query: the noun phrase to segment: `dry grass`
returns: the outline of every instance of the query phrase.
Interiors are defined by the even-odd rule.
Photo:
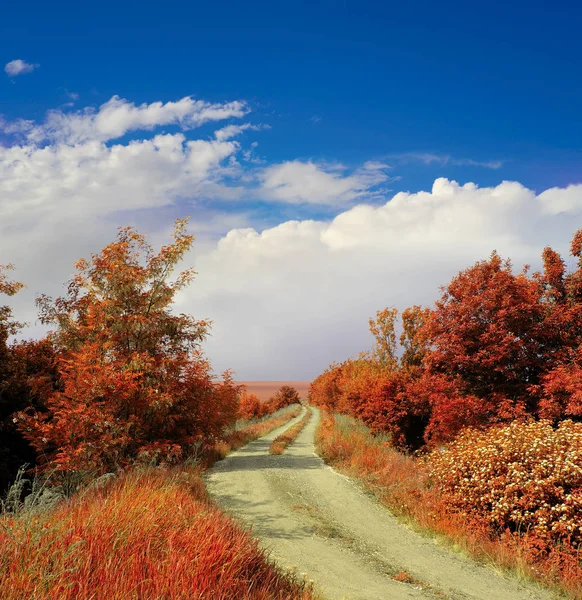
[[[203,455],[201,461],[204,467],[208,467],[225,457],[231,452],[258,438],[263,436],[286,423],[300,414],[302,408],[298,405],[282,409],[270,417],[258,422],[250,424],[240,429],[236,429],[231,432],[223,439],[204,449]]]
[[[537,554],[535,561],[527,538],[517,535],[493,536],[487,522],[476,515],[451,511],[451,502],[430,481],[428,470],[423,462],[411,456],[403,455],[392,448],[388,441],[375,438],[362,423],[346,416],[333,416],[322,412],[322,419],[316,435],[317,450],[325,460],[343,472],[360,480],[385,504],[396,514],[404,518],[420,531],[437,535],[441,541],[480,560],[497,565],[518,575],[544,584],[574,600],[582,600],[582,568],[581,557],[565,552],[559,546],[544,555]]]
[[[163,600],[233,599],[238,600],[312,599],[313,595],[303,582],[278,570],[267,558],[254,539],[208,502],[199,472],[184,467],[169,470],[151,468],[130,472],[98,489],[88,490],[46,513],[0,516],[0,594],[3,600]]]
[[[4,600],[230,600],[311,599],[315,597],[303,581],[283,573],[270,561],[254,539],[208,501],[201,476],[202,468],[252,440],[265,434],[299,414],[301,407],[293,407],[273,417],[232,432],[226,439],[210,446],[197,466],[183,466],[170,469],[150,468],[130,471],[120,477],[113,477],[103,485],[85,489],[48,510],[28,510],[20,504],[17,512],[0,514],[0,597]]]
[[[269,449],[270,454],[281,455],[285,450],[297,437],[309,420],[311,418],[312,412],[311,408],[307,407],[306,412],[300,421],[291,427],[273,440]]]

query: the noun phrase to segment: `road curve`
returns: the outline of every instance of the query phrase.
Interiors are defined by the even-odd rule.
[[[274,438],[300,419],[301,415],[282,427],[255,441],[216,464],[207,474],[207,489],[221,507],[247,525],[279,565],[310,578],[326,600],[401,600],[434,598],[457,600],[548,600],[556,597],[550,592],[505,576],[491,567],[483,566],[438,545],[430,538],[421,536],[396,520],[391,513],[350,479],[334,471],[316,455],[313,440],[320,413],[314,409],[314,415],[294,443],[280,456],[269,455],[268,448]],[[409,582],[395,581],[392,577],[405,570],[411,577]]]

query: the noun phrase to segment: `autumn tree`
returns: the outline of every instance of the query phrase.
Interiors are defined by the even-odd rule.
[[[421,366],[429,349],[430,343],[428,332],[426,328],[431,312],[429,308],[424,308],[418,305],[407,308],[402,312],[402,332],[399,339],[400,344],[403,350],[400,362],[402,367],[410,369]]]
[[[333,362],[328,368],[310,383],[309,390],[309,394],[310,402],[327,410],[340,412],[343,410],[339,406],[339,400],[342,388],[341,386],[342,374],[342,365]]]
[[[269,407],[267,403],[261,401],[255,394],[244,391],[241,395],[239,406],[239,418],[247,420],[258,419],[265,415],[269,411]]]
[[[282,385],[268,401],[270,412],[274,412],[280,409],[300,402],[300,398],[298,392],[294,387],[286,385]]]
[[[195,272],[189,268],[170,280],[173,272],[191,246],[194,237],[186,233],[187,219],[175,221],[174,241],[156,253],[143,236],[130,227],[121,228],[115,241],[89,259],[76,262],[77,275],[70,281],[66,296],[53,300],[43,295],[38,301],[42,322],[56,326],[49,336],[60,352],[58,365],[63,387],[47,399],[47,412],[40,415],[27,410],[19,414],[19,427],[39,452],[60,470],[101,472],[116,469],[137,460],[174,462],[184,457],[192,446],[204,438],[219,435],[223,428],[236,418],[239,390],[229,372],[225,373],[222,382],[215,381],[208,362],[201,353],[200,345],[207,335],[210,324],[187,315],[171,312],[174,296],[191,282]]]
[[[397,359],[396,350],[397,346],[396,337],[396,319],[398,315],[398,310],[393,307],[387,307],[376,312],[376,319],[369,318],[369,329],[375,339],[375,344],[373,352],[374,357],[379,361],[382,366],[393,369],[397,364]]]
[[[508,420],[535,413],[535,400],[528,391],[531,386],[537,384],[547,363],[544,342],[544,312],[539,285],[525,273],[513,274],[510,261],[503,261],[495,251],[488,260],[477,262],[474,266],[459,273],[444,290],[431,315],[429,326],[431,350],[427,358],[429,370],[460,381],[461,393],[475,396],[487,403],[492,422]]]
[[[565,263],[559,254],[550,248],[545,248],[543,255],[544,268],[542,274],[537,275],[543,290],[546,310],[547,352],[554,358],[554,362],[544,375],[540,385],[532,386],[532,392],[541,394],[539,410],[540,416],[555,422],[564,418],[582,421],[582,230],[578,230],[574,236],[570,248],[570,253],[577,261],[577,269],[566,274]]]

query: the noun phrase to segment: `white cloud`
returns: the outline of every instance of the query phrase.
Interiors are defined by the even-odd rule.
[[[470,166],[494,169],[498,169],[503,166],[503,161],[499,160],[480,161],[468,158],[456,158],[449,155],[445,155],[430,153],[400,153],[402,154],[389,155],[389,158],[394,158],[402,162],[406,162],[419,161],[429,165],[434,163],[442,165],[461,166]]]
[[[187,141],[183,134],[155,135],[152,139],[133,141],[124,145],[107,146],[98,140],[72,146],[60,144],[40,148],[28,145],[0,149],[0,221],[4,223],[11,219],[18,220],[27,217],[51,219],[61,218],[63,214],[107,215],[119,211],[166,205],[181,197],[193,197],[204,192],[207,187],[220,181],[222,161],[238,151],[237,143],[200,140]]]
[[[41,142],[75,144],[91,141],[105,142],[121,137],[130,131],[145,130],[152,130],[160,126],[177,125],[183,130],[189,130],[209,122],[245,116],[249,110],[245,102],[235,101],[224,103],[212,103],[187,97],[175,102],[161,102],[145,103],[138,106],[115,95],[110,100],[101,105],[98,110],[89,107],[79,111],[67,112],[60,110],[50,110],[43,124],[37,124],[30,121],[20,120],[10,125],[10,133],[22,133],[32,144]]]
[[[32,72],[32,71],[40,66],[37,64],[31,64],[21,59],[16,59],[7,63],[4,68],[6,74],[12,77]]]
[[[214,320],[213,336],[206,346],[216,368],[233,367],[243,379],[303,379],[315,376],[334,360],[341,360],[371,346],[372,340],[367,328],[367,320],[376,310],[392,303],[401,308],[417,303],[429,304],[440,295],[439,286],[447,283],[454,274],[497,249],[503,256],[512,258],[517,270],[526,262],[539,267],[542,247],[549,244],[566,256],[573,231],[582,221],[582,185],[553,189],[538,195],[516,182],[504,182],[492,188],[480,188],[472,182],[464,185],[438,178],[429,192],[399,193],[381,207],[359,204],[328,222],[291,221],[260,232],[247,228],[230,231],[213,251],[197,257],[196,268],[199,274],[193,286],[180,297],[180,308]]]
[[[262,189],[267,198],[293,204],[309,203],[314,204],[344,204],[359,198],[364,198],[368,196],[371,188],[389,179],[385,172],[388,166],[378,162],[368,162],[350,175],[345,175],[345,170],[342,166],[326,167],[310,162],[303,162],[296,160],[267,167],[261,172]]]
[[[226,103],[207,111],[189,100],[138,106],[115,98],[99,110],[64,113],[56,121],[1,123],[4,132],[28,133],[43,127],[44,145],[36,145],[32,139],[8,147],[0,145],[0,263],[15,263],[15,277],[30,287],[10,300],[19,319],[35,322],[34,294],[62,295],[64,282],[72,275],[74,261],[100,249],[114,238],[118,225],[132,224],[150,235],[154,243],[165,243],[175,217],[192,214],[192,231],[199,236],[191,257],[199,274],[191,288],[180,295],[179,310],[216,321],[207,348],[216,370],[233,367],[243,379],[309,378],[315,376],[333,360],[340,360],[371,345],[366,319],[382,306],[432,302],[438,295],[438,288],[460,269],[488,255],[494,247],[517,264],[538,263],[541,250],[548,243],[566,255],[573,229],[582,221],[582,185],[548,189],[538,195],[516,182],[504,182],[488,189],[438,178],[429,192],[400,193],[379,207],[364,203],[373,198],[378,202],[378,188],[388,180],[385,164],[371,161],[352,171],[338,165],[296,161],[244,170],[236,159],[241,156],[254,161],[255,142],[246,150],[234,137],[246,129],[244,123],[208,139],[193,139],[187,132],[161,133],[152,129],[170,123],[186,129],[206,120],[226,119],[248,110],[244,104]],[[199,197],[234,201],[255,194],[278,202],[352,206],[330,221],[289,221],[260,232],[248,227],[253,215],[200,204]],[[140,129],[153,132],[132,141],[110,142],[122,132]]]
[[[258,125],[254,125],[250,123],[246,123],[239,125],[232,124],[224,127],[220,129],[215,132],[215,138],[219,141],[223,141],[231,139],[239,135],[246,130],[250,130],[259,131],[263,129],[270,129],[269,125],[260,124]]]
[[[18,269],[17,276],[30,287],[14,300],[23,307],[22,319],[34,322],[36,313],[32,300],[37,293],[61,294],[61,286],[70,276],[74,260],[98,250],[111,240],[120,224],[137,224],[155,232],[186,212],[192,213],[194,226],[207,241],[228,229],[248,222],[244,215],[225,215],[219,220],[217,211],[203,213],[200,200],[209,197],[236,201],[242,190],[235,184],[226,185],[225,180],[238,172],[236,157],[242,147],[234,140],[192,139],[184,133],[152,133],[124,143],[105,143],[127,131],[142,129],[148,130],[172,123],[186,129],[208,121],[220,121],[247,112],[244,102],[231,102],[219,105],[189,99],[138,106],[115,97],[97,111],[87,110],[70,113],[53,110],[41,125],[31,121],[8,122],[0,119],[0,129],[15,136],[16,142],[9,146],[0,144],[0,263],[14,262]],[[43,145],[35,143],[34,139],[46,141]]]
[[[541,193],[539,197],[542,207],[542,213],[549,215],[567,214],[576,215],[582,213],[582,192],[581,194],[582,185],[570,185],[565,188],[551,188]]]

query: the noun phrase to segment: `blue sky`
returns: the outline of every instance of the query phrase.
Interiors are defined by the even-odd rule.
[[[409,203],[443,201],[441,240],[449,239],[471,223],[489,236],[456,252],[438,243],[405,267],[369,274],[386,282],[362,290],[366,298],[357,309],[357,298],[338,309],[321,308],[331,315],[320,333],[322,340],[351,314],[356,324],[335,354],[322,347],[316,360],[300,360],[283,369],[302,342],[290,341],[298,326],[279,327],[276,312],[269,322],[263,299],[241,284],[227,291],[202,273],[198,297],[190,299],[195,309],[215,318],[217,335],[208,350],[221,366],[235,366],[243,378],[313,377],[331,360],[362,349],[367,311],[390,304],[431,301],[437,288],[456,270],[497,246],[530,263],[547,242],[566,248],[578,208],[582,179],[582,46],[579,31],[582,8],[575,2],[418,2],[400,3],[341,0],[316,0],[309,2],[189,2],[11,3],[0,8],[0,65],[8,65],[0,80],[0,187],[0,262],[14,262],[30,286],[18,308],[32,321],[31,298],[69,276],[73,259],[98,249],[113,237],[116,226],[132,222],[162,239],[175,217],[191,213],[199,242],[195,260],[222,273],[231,272],[230,250],[243,262],[238,269],[256,280],[290,269],[303,273],[307,249],[325,238],[331,253],[371,236],[365,225],[381,217],[363,218],[367,205],[381,211],[398,192],[411,192]],[[219,325],[248,296],[248,311],[258,305],[257,330],[231,333],[254,340],[254,352],[224,352],[220,346],[238,347]],[[412,217],[397,212],[393,203],[385,235],[401,220],[409,234],[401,249],[438,219],[429,210]],[[297,301],[298,293],[319,294],[308,286],[329,278],[336,267],[325,258],[311,280],[299,278],[287,292]],[[55,274],[47,280],[47,264],[32,266],[37,257],[14,248],[17,233],[37,241]],[[520,217],[539,236],[532,241],[520,228],[488,230],[487,222]],[[445,280],[428,277],[425,289],[412,284],[402,275],[408,268],[419,274],[426,263]],[[469,216],[444,200],[461,195],[480,207]],[[279,234],[296,253],[284,259],[268,244]],[[395,262],[399,248],[377,248],[378,265]],[[276,347],[288,348],[261,369],[252,365]],[[317,220],[326,232],[295,228],[284,223]],[[564,189],[548,210],[545,189]],[[509,195],[497,213],[487,211],[501,193]],[[491,191],[482,203],[467,182]],[[355,276],[368,256],[351,256]],[[249,229],[268,232],[257,240],[239,232]],[[500,186],[504,181],[516,182],[527,193]],[[215,134],[228,125],[244,126],[238,132]],[[101,116],[108,119],[105,130],[93,125]],[[433,184],[443,178],[462,187]],[[154,140],[166,133],[164,151]],[[331,299],[342,294],[326,283]],[[318,317],[306,308],[312,329]],[[63,234],[57,242],[50,234],[56,228]],[[519,213],[511,213],[516,202],[524,202]],[[220,117],[209,113],[219,107]]]
[[[534,189],[570,183],[582,172],[580,141],[582,137],[582,47],[579,36],[582,8],[576,2],[353,2],[349,0],[318,0],[309,2],[183,2],[145,3],[112,2],[6,3],[2,11],[1,51],[6,61],[19,57],[42,66],[31,76],[1,81],[1,111],[8,117],[39,118],[45,110],[66,102],[66,89],[79,94],[83,105],[102,103],[115,94],[138,103],[181,98],[189,95],[215,101],[244,97],[253,107],[253,118],[273,125],[268,135],[261,135],[261,148],[270,161],[314,158],[354,163],[401,153],[432,153],[483,161],[503,161],[503,167],[491,172],[468,167],[412,165],[397,169],[403,180],[394,189],[422,189],[436,174],[463,179],[478,177],[484,185],[515,177]]]

